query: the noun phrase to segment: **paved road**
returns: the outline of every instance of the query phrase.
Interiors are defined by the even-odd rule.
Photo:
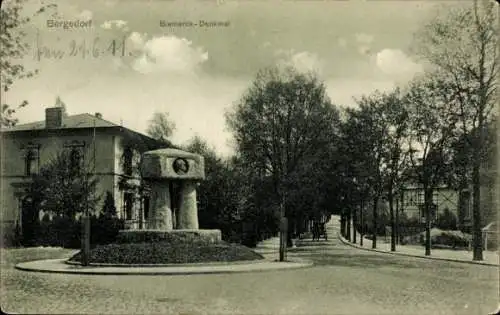
[[[7,312],[26,313],[51,313],[166,314],[454,314],[486,314],[498,306],[498,268],[492,267],[394,256],[357,250],[342,244],[332,237],[328,243],[321,242],[309,247],[311,241],[305,241],[290,255],[312,259],[317,264],[313,268],[256,273],[217,275],[169,276],[88,276],[32,273],[15,270],[9,265],[2,265],[2,310]]]

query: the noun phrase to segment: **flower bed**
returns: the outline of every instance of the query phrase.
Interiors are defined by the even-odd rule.
[[[178,264],[212,262],[229,262],[255,260],[263,259],[263,256],[254,252],[248,248],[237,244],[220,243],[218,244],[204,245],[192,243],[185,243],[175,244],[163,242],[153,242],[149,243],[135,243],[115,244],[101,245],[91,249],[90,256],[90,263],[113,264]],[[81,253],[79,252],[69,259],[70,262],[79,262],[81,259]]]

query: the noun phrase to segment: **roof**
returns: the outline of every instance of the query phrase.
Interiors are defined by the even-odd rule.
[[[109,127],[121,127],[118,125],[103,119],[87,113],[82,114],[67,116],[63,117],[62,125],[59,129],[90,128],[94,128],[94,121],[96,128]],[[8,128],[2,128],[2,132],[24,131],[33,130],[40,130],[45,129],[45,121],[38,121],[36,122],[16,125],[16,126]]]
[[[120,130],[124,132],[130,137],[134,137],[149,148],[147,150],[152,150],[159,147],[176,147],[169,141],[162,141],[154,139],[147,135],[138,132],[87,113],[81,114],[67,116],[63,116],[61,127],[48,129],[45,128],[45,121],[39,121],[31,123],[21,124],[8,128],[2,128],[1,132],[9,133],[13,132],[53,130],[70,129],[86,129],[95,128],[120,128]]]

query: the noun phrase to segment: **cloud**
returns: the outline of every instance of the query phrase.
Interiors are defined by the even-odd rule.
[[[117,29],[128,30],[128,28],[126,28],[127,22],[128,21],[120,20],[108,20],[110,21],[105,21],[102,25],[101,23],[101,28],[108,29],[108,30],[113,28],[114,27]]]
[[[294,67],[297,71],[302,72],[311,72],[309,71],[320,73],[322,66],[322,62],[316,54],[306,51],[295,53],[294,50],[286,51],[282,50],[278,50],[275,55],[279,55],[283,56],[278,62],[278,64]]]
[[[144,47],[147,34],[141,34],[137,32],[132,32],[127,39],[131,46],[135,49],[141,49]]]
[[[88,10],[83,10],[78,16],[78,18],[83,19],[81,20],[87,21],[92,20],[93,15],[92,11]]]
[[[343,79],[333,79],[325,81],[326,91],[334,104],[344,107],[356,107],[356,99],[360,98],[361,96],[370,94],[377,90],[383,92],[392,90],[395,86],[394,82],[392,80],[382,79],[377,80],[364,78],[347,79],[341,78]]]
[[[208,60],[208,53],[201,48],[192,46],[192,42],[184,38],[180,38],[173,36],[152,37],[153,38],[144,42],[142,47],[140,56],[133,61],[132,68],[141,73],[165,72],[190,73],[196,70],[199,65]],[[134,34],[130,40],[135,41],[138,46],[144,39],[140,34]]]
[[[376,65],[379,70],[385,74],[393,77],[397,79],[407,79],[422,71],[423,69],[422,65],[416,63],[402,51],[398,49],[387,49],[387,48],[378,52],[375,59]]]

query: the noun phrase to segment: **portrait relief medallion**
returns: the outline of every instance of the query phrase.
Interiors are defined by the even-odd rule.
[[[186,174],[189,170],[189,164],[187,160],[183,158],[178,158],[174,160],[173,165],[173,169],[175,172],[176,173],[180,175]]]

